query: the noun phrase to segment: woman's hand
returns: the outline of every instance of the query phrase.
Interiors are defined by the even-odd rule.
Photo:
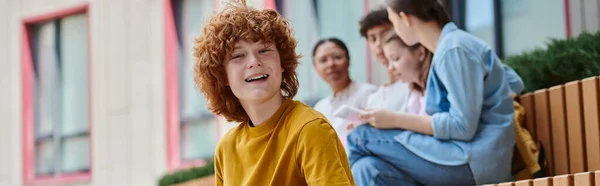
[[[398,115],[396,112],[385,109],[370,109],[358,115],[359,119],[360,119],[378,129],[390,129],[397,128],[396,123],[401,121],[398,121]]]

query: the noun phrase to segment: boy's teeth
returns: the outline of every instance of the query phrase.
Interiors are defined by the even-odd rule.
[[[251,81],[266,77],[268,76],[266,75],[267,74],[253,77],[247,79],[246,81]]]

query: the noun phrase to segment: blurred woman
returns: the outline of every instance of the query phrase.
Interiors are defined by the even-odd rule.
[[[315,69],[323,80],[331,87],[333,94],[324,98],[316,103],[315,109],[325,115],[333,126],[342,142],[345,143],[347,134],[347,125],[352,122],[345,118],[341,118],[334,116],[334,112],[338,110],[341,106],[346,105],[350,107],[359,108],[364,107],[367,97],[376,90],[376,86],[370,84],[353,81],[349,75],[350,57],[349,52],[345,44],[340,40],[336,38],[329,38],[318,41],[313,50],[313,64]]]

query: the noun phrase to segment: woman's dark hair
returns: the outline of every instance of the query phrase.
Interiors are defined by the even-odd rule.
[[[312,55],[314,59],[314,57],[316,53],[316,51],[319,47],[327,42],[332,42],[346,52],[345,53],[345,54],[348,60],[350,60],[349,52],[344,42],[337,38],[325,38],[327,39],[322,39],[317,42],[314,47]]]
[[[406,14],[410,14],[418,18],[423,21],[429,21],[433,20],[437,22],[440,27],[443,27],[446,23],[450,22],[450,18],[443,6],[438,0],[386,0],[387,5],[396,13],[404,12]]]

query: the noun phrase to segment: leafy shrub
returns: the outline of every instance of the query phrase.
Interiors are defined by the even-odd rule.
[[[600,32],[592,33],[585,32],[577,36],[566,39],[551,39],[546,49],[539,48],[532,51],[525,52],[519,55],[507,57],[504,62],[511,67],[520,75],[524,82],[525,86],[525,92],[532,92],[536,90],[552,87],[553,86],[567,83],[571,81],[580,80],[588,77],[600,75]]]

